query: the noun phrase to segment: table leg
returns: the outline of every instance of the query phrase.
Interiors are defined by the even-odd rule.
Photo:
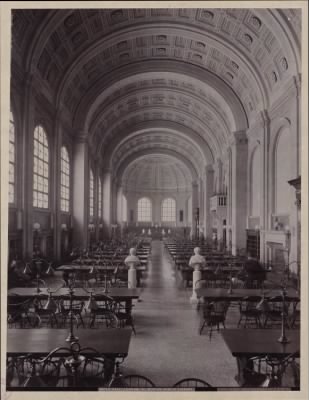
[[[132,305],[132,301],[133,300],[129,299],[125,301],[125,310],[128,315],[131,315]]]
[[[248,358],[246,357],[238,357],[236,358],[237,364],[237,368],[238,372],[234,379],[235,379],[239,386],[243,386],[245,384],[246,380],[244,374],[245,376],[245,370],[248,366]]]
[[[140,287],[141,273],[142,272],[137,270],[136,272],[137,274],[136,278],[137,280],[137,287]]]

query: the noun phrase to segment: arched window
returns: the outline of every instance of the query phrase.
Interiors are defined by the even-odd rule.
[[[174,199],[170,198],[166,198],[162,203],[161,210],[161,220],[164,222],[175,222],[176,220],[176,203]]]
[[[102,218],[102,182],[100,177],[99,176],[98,185],[98,218]]]
[[[14,118],[12,112],[10,112],[10,116],[9,137],[9,196],[8,200],[12,205],[15,201],[15,164],[16,160],[15,153],[15,125]]]
[[[69,212],[70,194],[70,162],[68,152],[66,148],[67,147],[62,146],[61,149],[61,180],[60,184],[61,192],[60,196],[61,204],[61,211],[68,212]]]
[[[35,128],[34,133],[34,164],[33,169],[34,173],[33,178],[33,206],[39,208],[48,208],[49,204],[49,151],[47,135],[43,127],[39,125]]]
[[[92,169],[90,169],[89,182],[89,216],[92,217],[94,216],[94,177]]]
[[[152,217],[152,206],[151,201],[147,198],[140,198],[138,201],[138,221],[143,222],[150,222]]]

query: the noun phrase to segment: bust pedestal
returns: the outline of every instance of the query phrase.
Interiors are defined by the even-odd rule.
[[[126,264],[129,266],[128,275],[128,288],[136,288],[137,286],[136,268],[136,264],[138,263],[133,261]]]
[[[200,263],[198,263],[193,265],[194,269],[193,273],[192,286],[192,295],[190,298],[190,302],[193,303],[198,303],[199,301],[195,290],[196,288],[196,282],[198,282],[202,277],[201,266],[202,264]]]

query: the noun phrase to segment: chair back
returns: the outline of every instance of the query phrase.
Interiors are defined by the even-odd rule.
[[[127,375],[122,377],[116,381],[115,382],[113,386],[113,383],[110,387],[131,388],[151,388],[156,387],[154,383],[148,378],[142,375],[138,375],[136,374],[134,375]]]
[[[173,385],[173,388],[188,388],[207,387],[211,387],[211,385],[205,381],[201,379],[195,378],[186,378],[179,381]]]

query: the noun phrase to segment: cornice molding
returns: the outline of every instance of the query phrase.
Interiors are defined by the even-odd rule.
[[[232,146],[247,145],[248,143],[248,137],[246,131],[243,130],[241,131],[232,132],[231,136],[230,137],[230,142]]]
[[[290,107],[288,103],[292,100],[298,101],[300,96],[301,88],[301,76],[300,75],[296,76],[293,76],[288,83],[284,89],[282,93],[275,101],[268,110],[270,118],[273,119],[279,116],[283,116],[283,111],[290,111]]]

